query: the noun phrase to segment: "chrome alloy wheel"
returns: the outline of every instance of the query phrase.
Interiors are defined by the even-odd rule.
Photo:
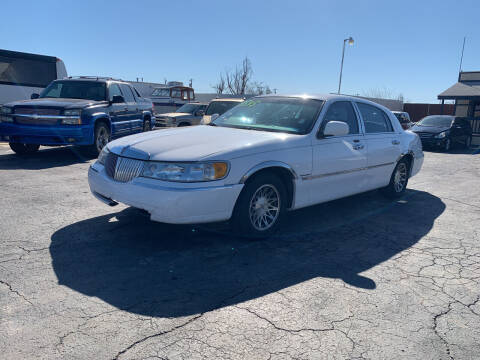
[[[400,162],[396,170],[394,177],[394,188],[397,193],[398,193],[402,192],[406,184],[407,180],[407,167],[405,163],[404,162]]]
[[[280,213],[280,194],[274,185],[266,184],[258,188],[253,195],[250,202],[249,211],[249,217],[252,225],[256,230],[265,231],[274,225]]]
[[[103,148],[108,142],[108,132],[106,128],[102,126],[99,130],[97,134],[96,143],[96,145],[98,152],[102,152],[101,151]]]

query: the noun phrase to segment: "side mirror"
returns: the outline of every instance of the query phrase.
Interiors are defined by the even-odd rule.
[[[205,112],[204,110],[198,110],[195,112],[195,116],[203,116]]]
[[[123,96],[119,95],[114,95],[111,101],[111,103],[124,103],[125,101]]]
[[[39,98],[39,94],[37,93],[32,93],[31,95],[31,99],[38,99]]]
[[[341,136],[348,135],[349,133],[349,126],[347,123],[340,121],[328,121],[323,131],[323,135],[324,137],[337,136]]]
[[[210,122],[212,122],[216,120],[220,115],[217,113],[213,114],[211,116]]]

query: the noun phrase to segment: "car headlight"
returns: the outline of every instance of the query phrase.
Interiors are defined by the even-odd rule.
[[[9,107],[2,106],[1,108],[0,106],[0,122],[13,122],[13,118],[10,116],[13,112],[13,109]]]
[[[64,110],[64,116],[69,117],[69,118],[62,119],[62,124],[73,125],[77,125],[81,124],[81,109],[72,109],[68,110]]]
[[[228,173],[229,167],[228,162],[178,163],[173,163],[151,162],[146,161],[141,176],[151,178],[167,181],[184,182],[200,182],[217,180],[225,178]]]
[[[97,162],[102,165],[105,165],[106,160],[109,153],[107,146],[104,146],[98,157]]]
[[[449,134],[447,133],[449,132],[445,131],[440,133],[436,135],[435,134],[435,138],[440,139],[444,138]]]
[[[12,114],[13,110],[11,107],[1,106],[0,109],[1,114]]]

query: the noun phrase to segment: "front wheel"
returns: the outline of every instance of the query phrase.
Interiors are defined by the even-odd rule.
[[[465,148],[468,149],[471,147],[472,137],[470,136],[468,136],[465,141]]]
[[[150,118],[149,120],[148,118],[144,120],[143,127],[143,132],[147,132],[151,130],[151,123]]]
[[[12,150],[17,154],[21,155],[32,154],[38,151],[40,146],[41,145],[35,144],[30,144],[18,143],[10,142],[9,145]]]
[[[409,170],[409,162],[404,159],[399,161],[392,174],[389,185],[383,189],[383,193],[388,197],[393,198],[397,198],[401,196],[405,193],[408,182]]]
[[[444,152],[447,152],[451,150],[451,139],[447,138],[445,141],[443,148]]]
[[[236,203],[232,218],[232,224],[234,231],[240,235],[252,238],[262,238],[270,236],[275,232],[280,223],[286,208],[287,193],[283,182],[276,176],[272,174],[261,174],[250,180],[242,191]]]
[[[84,153],[88,156],[98,156],[102,150],[105,145],[110,141],[110,137],[111,135],[109,127],[105,123],[101,122],[95,126],[94,135],[94,144],[86,146],[84,149]]]

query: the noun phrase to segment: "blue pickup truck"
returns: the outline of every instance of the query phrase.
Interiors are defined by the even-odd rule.
[[[135,133],[151,130],[155,125],[152,102],[148,99],[142,98],[136,90],[129,83],[108,78],[88,77],[80,77],[53,81],[41,94],[32,94],[32,100],[17,101],[5,104],[0,108],[0,140],[8,141],[12,150],[18,154],[26,154],[36,152],[41,145],[53,146],[58,145],[75,145],[84,147],[91,155],[98,155],[107,142],[112,139]]]

